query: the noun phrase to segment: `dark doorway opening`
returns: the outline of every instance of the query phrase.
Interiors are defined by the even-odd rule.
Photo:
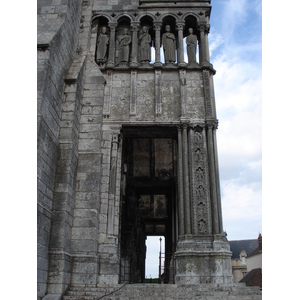
[[[165,236],[165,255],[163,283],[173,283],[173,258],[177,237],[177,198],[176,187],[177,178],[176,173],[177,167],[177,133],[176,128],[170,127],[124,127],[123,132],[122,181],[121,233],[121,282],[140,283],[145,282],[146,275],[145,271],[146,249],[146,240],[147,236]]]

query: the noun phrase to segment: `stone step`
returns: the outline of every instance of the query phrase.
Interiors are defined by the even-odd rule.
[[[147,284],[131,284],[121,285],[122,284],[109,287],[71,287],[69,291],[64,295],[63,300],[96,300],[100,299],[109,300],[179,300],[183,299],[200,300],[261,300],[262,298],[259,287],[247,287],[243,284],[231,286],[225,286],[219,287],[215,285],[169,285]]]

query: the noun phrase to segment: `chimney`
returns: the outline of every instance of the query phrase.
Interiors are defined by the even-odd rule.
[[[262,237],[261,233],[259,233],[258,242],[260,251],[262,251]]]

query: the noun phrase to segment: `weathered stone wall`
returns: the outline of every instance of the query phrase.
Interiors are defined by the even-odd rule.
[[[104,96],[104,114],[109,117],[104,121],[113,121],[118,122],[133,123],[137,122],[142,123],[152,122],[163,123],[179,121],[181,116],[181,91],[180,80],[178,71],[170,71],[165,70],[161,71],[149,70],[148,72],[142,71],[123,72],[109,71],[102,71],[106,81]],[[202,77],[200,72],[190,70],[185,73],[185,88],[186,92],[185,103],[185,116],[193,120],[205,119],[205,108]],[[159,79],[159,85],[156,83]]]
[[[37,177],[38,175],[37,188],[38,220],[38,230],[37,234],[38,242],[38,277],[38,298],[43,297],[46,292],[48,277],[48,267],[49,261],[48,252],[52,214],[55,176],[59,154],[59,143],[60,121],[62,110],[64,79],[76,53],[79,26],[81,11],[81,1],[61,1],[50,0],[46,1],[38,1],[38,37],[37,35],[38,49],[37,55],[38,99],[37,133],[38,141],[37,158],[38,162]]]

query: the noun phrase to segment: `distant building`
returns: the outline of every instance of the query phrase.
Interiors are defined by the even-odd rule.
[[[258,246],[248,255],[247,260],[247,272],[246,276],[239,282],[245,282],[247,286],[260,286],[262,289],[262,236],[263,235],[259,234],[258,241]]]
[[[262,236],[260,233],[258,239],[241,240],[229,241],[230,245],[230,249],[232,253],[231,261],[232,265],[233,280],[235,283],[240,282],[245,282],[247,286],[260,286],[262,289]]]
[[[243,279],[247,274],[248,270],[247,266],[248,262],[248,255],[254,251],[258,246],[258,240],[256,239],[251,239],[247,240],[239,240],[229,241],[230,245],[230,249],[232,253],[231,264],[232,262],[232,271],[234,279],[232,280],[236,283]]]
[[[247,272],[249,272],[254,269],[258,268],[262,268],[262,238],[261,234],[259,234],[258,241],[258,246],[250,253],[249,254],[247,258]]]

